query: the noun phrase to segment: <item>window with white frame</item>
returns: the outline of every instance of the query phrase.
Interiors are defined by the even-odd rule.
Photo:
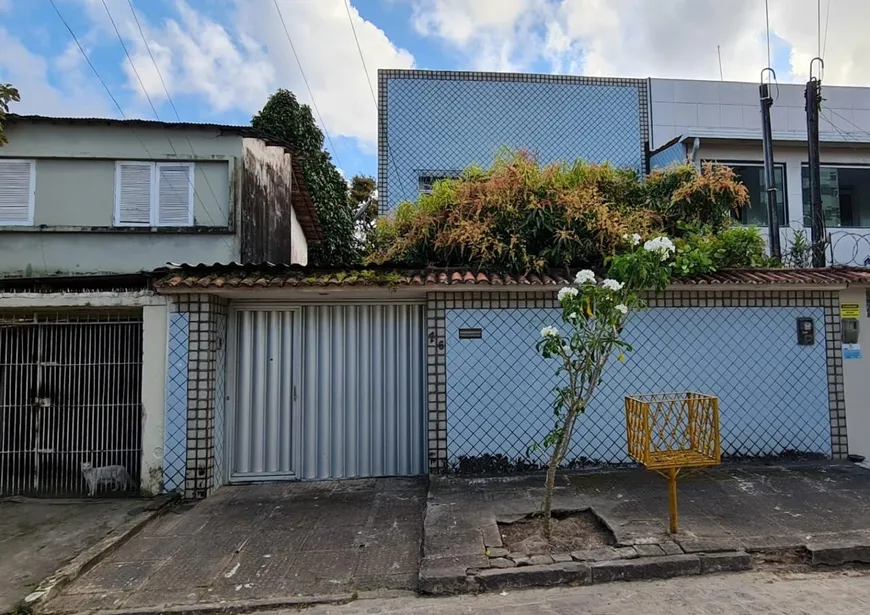
[[[114,226],[193,226],[194,186],[194,163],[170,162],[120,161],[116,163],[115,209]]]
[[[34,217],[35,177],[35,160],[7,159],[0,158],[0,226],[13,225],[33,225]]]

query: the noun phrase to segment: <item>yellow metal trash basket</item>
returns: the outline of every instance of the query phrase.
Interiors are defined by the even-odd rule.
[[[668,479],[670,500],[670,533],[677,533],[678,525],[676,479],[682,469],[705,467],[719,464],[721,459],[719,420],[719,399],[714,396],[693,392],[634,395],[625,398],[628,453],[630,457],[650,470],[656,471]]]

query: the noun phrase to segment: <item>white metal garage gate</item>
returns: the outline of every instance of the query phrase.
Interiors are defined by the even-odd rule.
[[[397,302],[388,304],[311,305],[292,307],[248,303],[235,305],[232,311],[228,366],[235,366],[230,378],[227,442],[231,481],[344,478],[425,474],[426,455],[424,310],[423,305]]]
[[[142,320],[140,315],[92,312],[79,314],[0,314],[0,495],[70,496],[88,494],[88,488],[81,465],[88,462],[94,468],[113,465],[123,466],[131,481],[125,486],[117,485],[119,494],[138,494],[141,457]]]

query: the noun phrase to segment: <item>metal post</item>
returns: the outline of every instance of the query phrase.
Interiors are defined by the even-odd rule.
[[[773,101],[770,92],[769,84],[761,83],[760,88],[760,98],[762,125],[764,168],[767,197],[767,203],[769,238],[769,246],[771,257],[780,262],[782,261],[779,225],[776,198],[776,190],[774,174],[774,165],[770,111]]]
[[[669,532],[672,534],[678,534],[678,529],[677,488],[677,468],[668,468],[669,506]]]
[[[807,124],[809,188],[810,203],[812,262],[813,267],[824,267],[826,263],[825,252],[825,222],[822,208],[820,166],[819,139],[819,109],[821,101],[820,79],[811,78],[807,83],[805,93]]]

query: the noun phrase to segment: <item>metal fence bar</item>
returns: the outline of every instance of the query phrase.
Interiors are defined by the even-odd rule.
[[[0,495],[21,494],[48,496],[85,495],[89,489],[82,470],[82,462],[90,463],[100,478],[100,492],[111,488],[120,494],[138,492],[141,458],[142,321],[138,315],[128,313],[56,313],[38,312],[29,314],[0,314],[0,444]],[[99,470],[107,466],[121,466],[123,470]]]

